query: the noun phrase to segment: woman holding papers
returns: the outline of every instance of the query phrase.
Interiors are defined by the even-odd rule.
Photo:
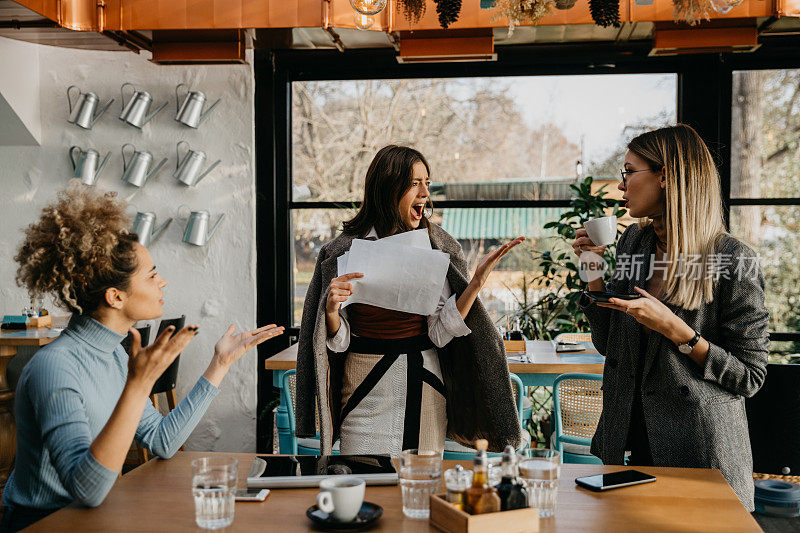
[[[425,207],[429,205],[429,165],[416,149],[391,145],[378,152],[367,171],[363,205],[355,217],[344,223],[343,233],[321,249],[305,302],[298,349],[297,372],[296,435],[314,437],[319,430],[322,454],[329,454],[338,438],[342,454],[377,453],[398,456],[402,450],[414,448],[443,451],[446,436],[469,446],[476,438],[486,438],[496,450],[521,443],[521,431],[513,399],[502,340],[476,296],[499,260],[524,239],[518,238],[484,257],[471,278],[459,243],[425,216]],[[359,265],[368,272],[354,271]]]

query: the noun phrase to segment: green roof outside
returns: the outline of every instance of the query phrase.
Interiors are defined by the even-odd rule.
[[[552,237],[558,234],[554,229],[543,229],[544,223],[557,220],[566,208],[545,207],[547,208],[443,208],[442,213],[442,228],[456,239],[511,239],[521,235],[530,238]]]

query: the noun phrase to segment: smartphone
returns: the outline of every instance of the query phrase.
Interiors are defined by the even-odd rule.
[[[637,299],[642,297],[640,293],[630,294],[621,293],[602,291],[585,291],[589,298],[596,302],[608,303],[611,298],[615,298],[623,300],[632,300]]]
[[[655,482],[656,477],[634,470],[625,470],[617,472],[577,478],[575,481],[577,485],[593,491],[605,491],[623,487],[646,483]]]
[[[256,501],[260,502],[265,500],[268,496],[270,492],[270,489],[253,488],[244,489],[236,490],[235,495],[235,501]]]

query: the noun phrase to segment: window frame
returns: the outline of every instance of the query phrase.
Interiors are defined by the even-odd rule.
[[[611,43],[565,43],[553,45],[520,45],[497,47],[497,62],[400,65],[396,62],[394,49],[349,50],[342,53],[335,50],[256,50],[254,55],[255,99],[257,285],[257,323],[292,324],[293,300],[291,215],[293,210],[331,208],[360,202],[294,202],[291,197],[292,161],[291,138],[291,83],[297,81],[515,76],[611,74],[677,74],[677,119],[695,128],[708,144],[720,170],[726,224],[729,224],[731,205],[800,205],[800,198],[731,198],[730,161],[732,74],[735,70],[800,68],[800,36],[762,36],[760,49],[748,54],[714,54],[650,57],[651,42]],[[264,369],[264,360],[287,347],[300,330],[291,326],[282,337],[259,346],[259,413],[264,407],[271,381]],[[485,202],[451,200],[437,202],[437,207],[568,207],[569,200],[517,200]],[[800,331],[794,332],[770,332],[771,341],[800,341]]]

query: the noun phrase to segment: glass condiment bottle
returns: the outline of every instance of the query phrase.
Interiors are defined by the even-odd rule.
[[[484,439],[478,439],[475,444],[477,452],[474,458],[473,483],[471,487],[466,491],[466,511],[474,515],[496,512],[500,511],[500,499],[495,489],[489,485],[488,478],[488,458],[487,454],[488,442]]]
[[[447,492],[447,501],[455,507],[461,510],[465,510],[466,504],[466,491],[471,485],[473,472],[465,469],[459,464],[452,469],[445,471],[444,475]]]
[[[517,470],[516,453],[514,447],[510,445],[505,448],[502,457],[502,476],[501,481],[496,487],[501,504],[501,511],[525,508],[528,506],[528,498],[527,491],[518,479]]]

